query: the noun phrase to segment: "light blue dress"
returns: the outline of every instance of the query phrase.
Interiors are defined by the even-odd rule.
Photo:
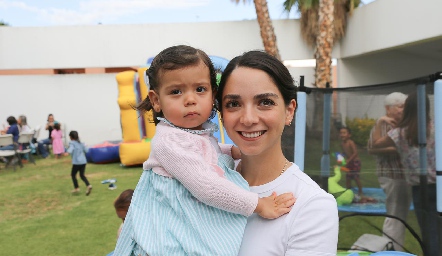
[[[233,256],[238,254],[247,220],[246,216],[232,213],[218,209],[200,202],[177,180],[157,174],[151,170],[144,170],[135,190],[128,213],[125,219],[123,228],[118,240],[114,255],[123,256],[136,255],[149,256],[164,255],[202,255]],[[247,183],[238,172],[234,171],[234,160],[228,155],[220,154],[218,158],[218,164],[224,171],[225,178],[245,189],[249,190]]]

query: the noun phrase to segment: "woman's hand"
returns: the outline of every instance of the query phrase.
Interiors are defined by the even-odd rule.
[[[278,196],[274,191],[271,196],[267,197],[259,198],[257,208],[256,206],[255,212],[262,217],[268,219],[274,219],[279,217],[285,214],[289,213],[292,207],[296,201],[292,193],[285,193]]]

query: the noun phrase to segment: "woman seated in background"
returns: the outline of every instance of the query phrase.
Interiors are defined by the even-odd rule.
[[[12,134],[13,136],[13,142],[17,143],[19,135],[19,129],[17,124],[17,120],[13,116],[9,116],[7,119],[7,121],[9,125],[8,127],[5,127],[5,129],[1,131],[0,132],[2,135],[7,134]],[[6,146],[0,147],[0,150],[12,150],[14,149],[14,145],[12,144]]]

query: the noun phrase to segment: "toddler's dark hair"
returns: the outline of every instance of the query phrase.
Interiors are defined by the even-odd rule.
[[[77,131],[70,131],[69,135],[71,140],[74,140],[80,142],[79,136]]]
[[[117,209],[122,210],[126,210],[126,212],[129,208],[134,191],[133,189],[126,189],[128,190],[123,191],[116,199],[114,202],[114,207],[117,211]]]
[[[180,69],[186,67],[198,65],[201,61],[209,68],[210,79],[210,83],[213,95],[215,95],[217,89],[216,76],[216,72],[212,62],[209,57],[204,51],[185,45],[176,45],[162,50],[153,60],[150,66],[146,71],[149,85],[149,90],[153,90],[158,93],[158,90],[161,83],[160,79],[164,72]],[[153,120],[156,125],[158,123],[157,117],[164,117],[162,111],[158,112],[155,112],[148,96],[137,106],[135,108],[143,113],[147,111],[153,110]]]
[[[60,131],[60,124],[59,123],[55,123],[54,125],[54,129],[58,131],[59,129]]]
[[[339,130],[345,129],[345,131],[346,129],[348,133],[351,134],[351,129],[349,127],[345,126],[341,126]]]

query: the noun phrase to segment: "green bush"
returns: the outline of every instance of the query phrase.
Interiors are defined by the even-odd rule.
[[[365,147],[369,138],[371,129],[375,125],[376,121],[375,119],[364,117],[366,118],[356,118],[352,119],[346,118],[346,125],[351,131],[351,138],[358,146]]]

